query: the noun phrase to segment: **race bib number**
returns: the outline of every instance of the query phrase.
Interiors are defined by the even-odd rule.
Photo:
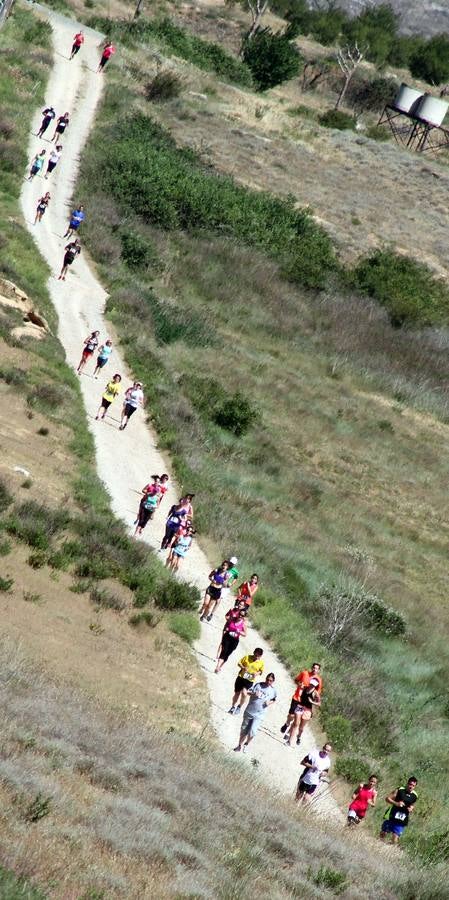
[[[398,811],[395,812],[394,816],[395,820],[399,821],[400,822],[405,821],[407,817],[407,814],[398,810]]]

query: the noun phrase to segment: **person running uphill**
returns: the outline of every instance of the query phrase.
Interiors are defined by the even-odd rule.
[[[318,693],[321,695],[323,684],[321,674],[320,676],[321,666],[317,663],[313,663],[309,670],[303,670],[296,676],[295,681],[297,688],[293,695],[289,711],[286,721],[279,731],[284,734],[288,731],[293,723],[294,717],[295,715],[294,710],[299,701],[300,696],[303,688],[309,686],[312,678],[316,679],[318,683],[317,688]]]
[[[416,777],[412,776],[408,779],[406,787],[400,787],[394,792],[393,790],[386,798],[386,802],[390,804],[390,808],[386,812],[379,837],[384,840],[387,834],[391,834],[393,844],[398,844],[399,840],[408,824],[410,814],[413,810],[418,798],[415,790],[417,783]]]
[[[44,214],[47,208],[51,198],[50,192],[47,192],[38,202],[34,224],[36,224],[41,221]]]
[[[263,648],[255,648],[252,654],[249,654],[241,658],[239,662],[239,671],[234,686],[234,693],[229,714],[239,714],[257,677],[261,676],[264,669],[263,652]]]
[[[219,656],[215,670],[215,673],[218,674],[229,657],[236,649],[239,643],[240,637],[245,637],[247,628],[246,623],[246,611],[239,609],[234,611],[234,614],[227,619],[223,632]]]
[[[46,152],[44,148],[38,153],[37,153],[32,161],[29,175],[27,180],[32,181],[34,177],[42,171],[45,159]]]
[[[46,181],[48,177],[56,167],[58,163],[61,156],[62,150],[62,145],[58,144],[55,149],[51,151],[48,161],[46,173],[44,177]]]
[[[169,548],[174,540],[181,526],[183,526],[186,522],[186,505],[185,498],[181,498],[181,500],[170,508],[166,522],[166,526],[160,549],[162,551]]]
[[[81,358],[79,364],[77,368],[77,373],[80,374],[86,363],[92,356],[99,342],[98,338],[99,336],[99,331],[93,331],[85,340]]]
[[[237,596],[237,600],[242,600],[246,603],[247,607],[251,607],[254,596],[258,589],[259,585],[259,580],[258,575],[254,572],[249,581],[244,582],[238,587]]]
[[[312,752],[305,756],[301,763],[305,768],[298,782],[295,798],[298,804],[308,803],[323,778],[328,772],[331,764],[330,755],[332,748],[331,743],[325,743],[321,750]]]
[[[102,400],[96,416],[96,420],[104,420],[107,411],[114,400],[117,396],[120,390],[121,375],[117,373],[113,376],[112,380],[107,383],[105,390],[102,396]]]
[[[64,115],[60,116],[57,120],[57,122],[54,134],[52,138],[52,142],[53,141],[57,140],[60,136],[64,134],[66,129],[70,123],[69,113],[65,111]]]
[[[106,365],[112,352],[112,342],[109,338],[105,343],[101,345],[99,349],[96,363],[96,367],[93,374],[95,379],[98,377],[97,373]]]
[[[76,258],[81,252],[81,245],[78,239],[75,239],[75,241],[68,244],[65,248],[65,253],[61,270],[58,280],[65,280],[66,274],[68,269]]]
[[[149,520],[152,519],[158,504],[159,484],[159,475],[152,475],[152,483],[145,486],[142,492],[142,496],[139,507],[136,523],[135,536],[141,535]]]
[[[45,109],[44,109],[42,114],[43,116],[42,122],[39,130],[36,137],[42,138],[49,125],[56,117],[56,113],[53,107],[51,106]]]
[[[181,534],[177,536],[168,556],[166,562],[166,567],[170,569],[173,572],[177,572],[181,561],[186,555],[191,546],[193,540],[193,536],[195,532],[191,524],[186,526],[185,534]]]
[[[115,54],[116,50],[115,46],[109,41],[107,41],[103,48],[102,56],[99,63],[98,67],[97,72],[98,73],[104,70],[104,68],[113,54]]]
[[[361,783],[352,795],[352,800],[349,806],[347,817],[347,822],[348,826],[356,825],[360,823],[365,817],[369,806],[375,807],[377,796],[377,775],[370,775],[368,783]]]
[[[81,31],[74,36],[71,51],[70,60],[72,60],[74,56],[78,53],[81,47],[84,42],[84,35],[82,31]]]
[[[82,204],[72,212],[67,230],[65,234],[64,233],[64,238],[68,238],[78,231],[78,230],[85,218],[84,208]]]
[[[210,583],[205,592],[203,603],[200,613],[200,620],[204,621],[205,618],[209,623],[212,620],[213,614],[220,602],[222,593],[222,589],[226,586],[228,574],[228,561],[223,561],[220,567],[212,571],[209,575],[209,579]]]
[[[142,389],[142,383],[138,381],[135,381],[132,386],[128,388],[125,394],[125,400],[122,413],[120,428],[119,430],[124,430],[126,427],[131,417],[135,412],[139,405],[143,408],[145,404],[144,395]]]
[[[287,746],[292,747],[299,745],[306,723],[312,718],[313,712],[313,707],[319,706],[321,702],[317,688],[319,682],[315,679],[311,679],[309,686],[304,688],[297,688],[293,697],[290,709],[293,709],[293,721],[290,727],[290,733],[283,736]]]
[[[234,749],[235,753],[241,751],[246,752],[247,747],[254,738],[262,722],[267,710],[276,700],[277,694],[274,687],[275,677],[274,673],[269,673],[265,681],[252,686],[250,690],[250,699],[243,716],[241,731],[238,745]]]

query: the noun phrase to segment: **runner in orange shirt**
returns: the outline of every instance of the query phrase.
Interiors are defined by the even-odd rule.
[[[317,693],[321,696],[323,685],[322,678],[320,674],[322,666],[318,663],[313,663],[310,669],[301,671],[296,677],[295,680],[297,687],[293,695],[288,715],[286,721],[280,730],[284,734],[289,730],[293,723],[295,718],[295,710],[298,704],[303,689],[309,686],[312,678],[317,682],[316,687]]]

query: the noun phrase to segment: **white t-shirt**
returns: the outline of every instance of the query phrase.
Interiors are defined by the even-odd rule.
[[[307,757],[308,761],[312,763],[314,768],[306,768],[300,780],[310,785],[318,785],[320,781],[320,777],[321,773],[329,769],[331,761],[329,755],[320,756],[320,751],[316,750],[309,753]]]
[[[141,389],[132,389],[127,392],[126,401],[129,405],[137,408],[138,404],[143,402],[144,396]]]
[[[62,153],[55,150],[54,150],[50,153],[49,160],[50,161],[54,163],[57,163],[60,158],[61,154]]]

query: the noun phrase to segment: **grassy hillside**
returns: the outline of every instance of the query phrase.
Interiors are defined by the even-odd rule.
[[[430,335],[394,330],[378,307],[358,296],[332,290],[319,294],[292,286],[283,277],[284,270],[242,236],[218,237],[220,221],[206,229],[203,209],[198,205],[198,231],[185,208],[183,221],[159,222],[151,198],[146,205],[143,181],[140,216],[133,204],[134,177],[151,153],[148,180],[156,173],[167,203],[183,203],[183,181],[172,179],[166,149],[171,140],[161,132],[152,144],[149,124],[144,150],[135,131],[143,128],[141,114],[156,114],[145,102],[136,74],[140,59],[122,51],[122,69],[111,71],[107,99],[86,154],[78,192],[88,198],[88,240],[110,290],[109,315],[122,334],[128,358],[145,383],[162,446],[170,450],[179,475],[196,486],[199,521],[207,545],[225,547],[231,536],[245,565],[260,571],[264,588],[256,606],[256,620],[294,670],[312,656],[323,658],[327,680],[322,722],[342,754],[338,769],[352,781],[366,766],[379,768],[388,779],[401,779],[410,768],[417,769],[423,782],[420,805],[407,841],[428,856],[441,845],[447,796],[440,782],[447,763],[448,709],[442,687],[449,668],[443,637],[448,614],[444,604],[446,524],[441,488],[447,473],[445,407],[439,395],[444,353],[430,353]],[[104,170],[105,149],[128,133],[135,136],[122,160],[116,152],[112,169]],[[189,153],[195,183],[203,185],[214,175],[211,166]],[[189,118],[189,99],[176,101],[177,116]],[[217,178],[215,200],[219,210],[224,181]],[[223,231],[228,230],[228,205],[223,192]],[[246,434],[238,435],[242,412],[250,421]],[[336,637],[328,623],[336,617],[340,629]],[[170,120],[170,108],[156,117]],[[209,114],[211,135],[216,120]]]

